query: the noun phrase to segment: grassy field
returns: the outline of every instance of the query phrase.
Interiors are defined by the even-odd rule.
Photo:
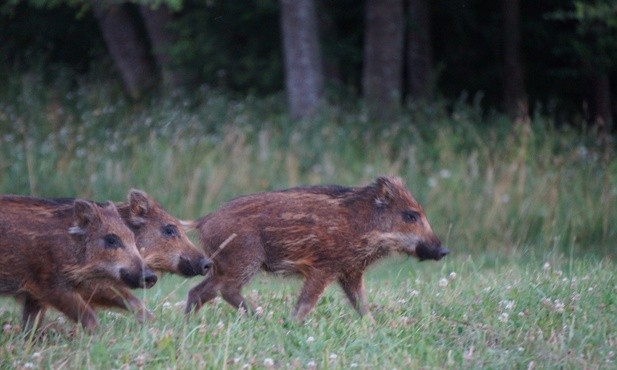
[[[9,301],[0,306],[0,321],[4,326],[0,341],[0,366],[4,368],[239,368],[513,368],[545,368],[594,369],[615,367],[617,339],[617,315],[615,263],[607,259],[565,259],[548,254],[545,262],[522,261],[513,255],[498,261],[481,257],[457,256],[439,264],[394,259],[373,269],[366,280],[375,324],[359,319],[337,287],[331,287],[303,325],[288,322],[288,317],[299,287],[299,281],[260,276],[245,290],[247,296],[260,313],[257,319],[236,312],[220,299],[205,307],[196,315],[185,321],[183,310],[186,290],[197,281],[168,278],[144,294],[145,302],[157,315],[156,322],[140,325],[128,314],[100,313],[101,329],[97,335],[89,336],[54,313],[48,315],[42,339],[25,338],[18,330],[19,309]]]
[[[0,193],[124,200],[129,188],[142,188],[180,218],[191,219],[216,209],[223,202],[241,194],[305,184],[332,183],[363,186],[381,174],[399,174],[424,206],[433,228],[453,253],[443,261],[422,263],[395,256],[369,270],[367,286],[375,324],[359,319],[337,287],[331,287],[303,326],[287,321],[299,288],[299,280],[259,276],[244,292],[261,314],[257,320],[233,311],[226,303],[217,301],[186,321],[182,312],[187,290],[199,281],[165,277],[151,290],[139,292],[158,319],[143,326],[128,314],[100,312],[101,331],[92,337],[54,313],[49,313],[41,339],[27,338],[19,330],[20,308],[9,298],[0,298],[0,368],[496,368],[614,368],[617,345],[615,253],[617,245],[617,162],[613,145],[599,145],[593,132],[554,127],[549,119],[535,115],[528,124],[515,125],[498,115],[486,114],[476,107],[457,104],[410,107],[398,121],[380,126],[350,108],[327,108],[313,121],[293,123],[283,114],[282,98],[233,100],[204,88],[194,91],[190,97],[179,94],[135,104],[123,100],[105,83],[68,88],[56,83],[43,90],[35,77],[11,79],[0,93]]]

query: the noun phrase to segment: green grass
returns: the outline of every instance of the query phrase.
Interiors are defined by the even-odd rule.
[[[46,196],[78,196],[102,200],[122,200],[131,187],[145,190],[181,219],[191,219],[210,212],[231,198],[248,193],[305,184],[332,183],[363,186],[382,174],[399,174],[425,208],[433,229],[454,253],[443,261],[420,263],[402,258],[389,259],[370,270],[366,286],[376,324],[358,318],[336,286],[330,287],[304,325],[287,322],[299,288],[299,280],[259,276],[244,292],[263,313],[257,320],[239,314],[218,300],[187,321],[182,313],[187,291],[199,281],[165,277],[151,290],[140,292],[158,319],[140,326],[131,315],[100,312],[101,330],[92,337],[51,311],[40,339],[32,340],[19,332],[19,307],[10,299],[0,298],[0,368],[198,368],[289,368],[479,368],[604,368],[614,366],[616,345],[615,258],[617,234],[617,163],[613,146],[598,144],[594,133],[555,127],[547,117],[535,116],[528,125],[514,125],[502,117],[457,104],[410,107],[398,121],[381,126],[350,109],[327,108],[314,120],[294,124],[283,114],[283,98],[233,100],[204,88],[136,104],[126,102],[107,82],[68,88],[59,80],[43,89],[36,77],[11,78],[0,94],[0,192]]]
[[[245,289],[246,297],[263,312],[256,319],[238,313],[223,301],[217,300],[186,321],[183,314],[185,292],[196,280],[167,279],[143,294],[147,304],[157,315],[156,321],[141,326],[128,314],[100,313],[101,331],[90,337],[70,323],[59,321],[57,314],[48,314],[44,338],[32,341],[16,330],[20,310],[13,304],[0,310],[5,333],[0,338],[0,366],[22,368],[57,367],[136,368],[141,364],[147,368],[243,368],[267,368],[271,358],[274,368],[308,368],[312,362],[316,368],[529,368],[533,362],[537,368],[605,368],[614,366],[617,334],[615,291],[617,283],[614,262],[591,258],[568,260],[555,257],[531,262],[514,259],[492,267],[493,261],[477,258],[458,256],[440,264],[394,259],[373,269],[367,279],[368,296],[376,323],[360,319],[348,305],[341,291],[335,286],[330,287],[303,326],[287,321],[300,284],[296,280],[261,276]]]

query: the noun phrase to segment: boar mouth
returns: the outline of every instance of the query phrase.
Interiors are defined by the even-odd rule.
[[[436,247],[430,246],[424,243],[420,243],[416,248],[415,253],[419,261],[424,261],[430,259],[437,261],[449,254],[449,250],[444,246],[440,245]]]
[[[190,277],[198,275],[205,275],[209,272],[212,265],[212,261],[204,257],[201,257],[197,259],[190,259],[185,257],[181,257],[178,264],[178,269],[181,274],[187,277]]]
[[[139,288],[151,288],[155,284],[157,280],[157,276],[149,269],[145,269],[145,271],[141,269],[137,273],[133,272],[130,272],[125,269],[121,269],[120,274],[121,280],[132,289]]]

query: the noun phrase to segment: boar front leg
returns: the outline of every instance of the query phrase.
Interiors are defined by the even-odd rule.
[[[192,312],[196,312],[206,303],[212,299],[216,297],[219,288],[217,282],[218,278],[214,275],[209,276],[211,277],[206,277],[203,281],[194,287],[189,291],[187,300],[187,304],[185,308],[185,314],[189,314]]]
[[[328,284],[333,280],[332,276],[322,271],[316,270],[310,272],[305,281],[296,306],[292,314],[292,319],[298,322],[302,322],[307,314],[312,310],[321,295]]]
[[[34,328],[39,328],[45,314],[46,309],[44,305],[42,305],[40,301],[27,294],[24,301],[22,317],[23,327],[26,332],[30,332]]]
[[[239,309],[243,310],[247,313],[252,314],[254,313],[251,307],[241,294],[241,287],[235,286],[224,286],[221,290],[221,294],[224,300],[228,302],[231,305]]]
[[[96,289],[94,293],[84,296],[88,303],[94,306],[98,306],[116,308],[130,311],[136,314],[137,320],[141,323],[153,320],[154,316],[145,306],[141,300],[134,296],[131,292],[124,288],[120,287],[115,287],[113,288],[108,288]]]
[[[45,296],[45,301],[68,317],[72,320],[81,324],[85,330],[92,334],[98,326],[98,322],[94,310],[84,301],[80,295],[75,292],[69,291],[60,291],[56,290]]]
[[[360,315],[360,316],[367,317],[369,321],[374,322],[374,320],[369,310],[364,287],[363,276],[362,274],[352,274],[348,275],[345,275],[339,278],[339,283],[349,300],[351,305]]]

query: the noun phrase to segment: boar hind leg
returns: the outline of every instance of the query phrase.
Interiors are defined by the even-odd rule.
[[[346,275],[339,278],[339,283],[349,300],[351,305],[361,316],[366,317],[371,321],[374,321],[369,311],[364,287],[363,276],[361,273],[356,275]]]
[[[218,291],[217,276],[209,276],[211,277],[206,277],[203,281],[191,289],[188,294],[187,304],[185,308],[185,314],[188,314],[192,312],[196,312],[206,303],[216,297]]]
[[[98,326],[98,323],[93,309],[82,299],[80,295],[74,292],[58,291],[54,291],[46,297],[49,304],[64,314],[72,320],[81,324],[89,333],[93,333]]]
[[[320,271],[312,271],[307,277],[304,284],[296,306],[292,314],[292,319],[298,322],[302,322],[306,316],[313,308],[326,287],[333,279],[331,276],[327,275]]]
[[[22,318],[23,326],[25,331],[29,332],[35,328],[39,327],[42,321],[45,314],[46,309],[44,305],[42,305],[40,301],[28,295],[25,299],[24,302]]]

